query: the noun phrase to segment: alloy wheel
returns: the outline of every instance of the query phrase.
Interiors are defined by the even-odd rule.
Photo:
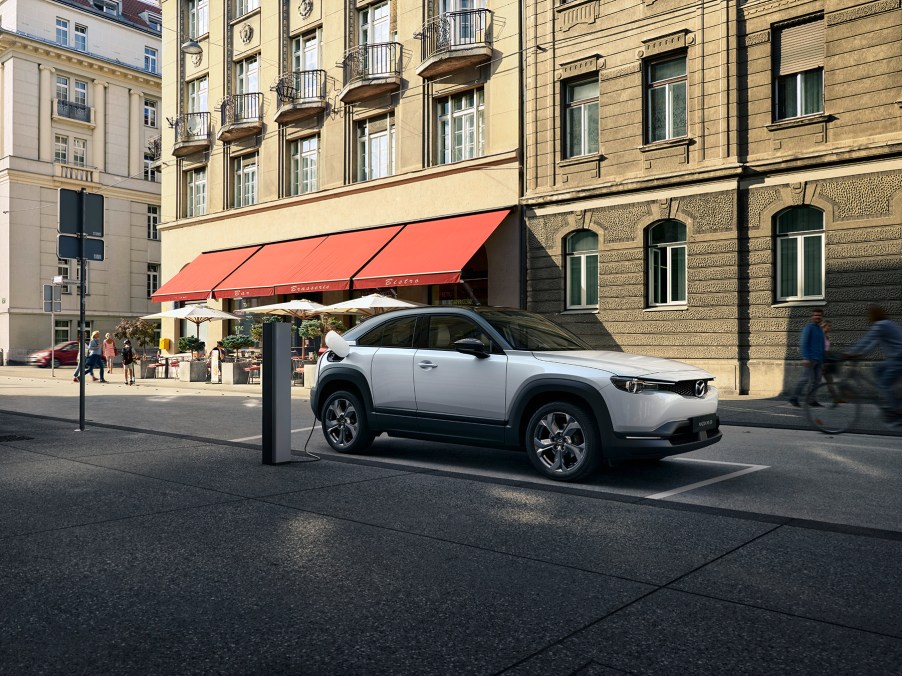
[[[534,426],[532,437],[533,450],[537,458],[547,472],[559,475],[568,475],[576,472],[580,469],[586,458],[586,435],[576,418],[566,412],[552,411],[540,418]]]
[[[329,438],[330,444],[337,448],[348,448],[353,444],[359,433],[359,422],[358,413],[352,402],[344,398],[335,398],[326,409],[324,418],[325,426],[325,431]]]

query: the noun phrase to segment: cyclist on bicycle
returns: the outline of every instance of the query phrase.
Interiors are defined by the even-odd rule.
[[[872,304],[868,308],[868,319],[872,326],[864,336],[843,355],[845,359],[854,358],[866,353],[878,345],[886,359],[874,367],[877,381],[881,389],[880,395],[886,419],[891,422],[902,421],[902,410],[895,395],[894,386],[902,375],[902,326],[888,319],[886,312],[881,306]]]

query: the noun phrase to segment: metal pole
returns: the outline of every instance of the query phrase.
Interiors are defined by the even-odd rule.
[[[53,288],[52,286],[51,295],[51,376],[55,378],[55,318],[53,294]]]
[[[84,431],[85,427],[85,362],[86,358],[84,342],[85,320],[85,277],[86,271],[84,255],[85,201],[86,190],[83,188],[79,191],[78,212],[79,264],[80,276],[79,282],[80,310],[80,319],[79,342],[80,358],[79,417],[79,431]]]

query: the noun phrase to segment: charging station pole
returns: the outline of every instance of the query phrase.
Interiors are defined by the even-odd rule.
[[[283,322],[263,323],[263,362],[261,375],[263,395],[262,426],[262,463],[268,465],[274,465],[291,461],[291,367],[290,337],[291,325]]]

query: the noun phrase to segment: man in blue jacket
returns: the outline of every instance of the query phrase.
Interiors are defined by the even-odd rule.
[[[800,406],[799,397],[805,390],[805,397],[809,398],[812,391],[820,382],[825,350],[825,340],[821,324],[823,317],[823,309],[818,306],[812,309],[810,322],[804,328],[801,335],[800,347],[803,360],[804,369],[802,375],[795,388],[790,403],[794,406]],[[809,405],[814,406],[821,405],[809,399]]]
[[[888,422],[902,421],[902,412],[894,391],[895,384],[902,376],[902,327],[888,319],[886,312],[881,306],[873,304],[868,307],[868,317],[871,327],[868,333],[864,336],[843,355],[844,358],[853,358],[869,352],[875,347],[879,347],[885,359],[875,366],[875,374],[881,389],[880,393],[885,416]]]

